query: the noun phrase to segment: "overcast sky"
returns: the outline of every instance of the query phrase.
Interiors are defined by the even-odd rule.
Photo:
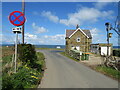
[[[25,16],[27,20],[25,24],[25,42],[35,44],[56,45],[54,44],[64,45],[65,43],[65,29],[75,29],[77,24],[79,24],[80,28],[90,30],[92,35],[93,39],[92,43],[106,43],[106,35],[105,24],[106,22],[110,22],[114,25],[115,19],[116,21],[118,6],[117,8],[117,3],[113,2],[55,2],[26,2],[25,5]],[[12,28],[16,27],[10,23],[8,19],[9,14],[14,11],[21,11],[22,9],[21,10],[22,3],[20,2],[3,2],[2,5],[2,35],[1,33],[2,39],[2,43],[8,43],[13,44],[15,40],[15,36],[12,32]],[[118,41],[118,37],[116,33],[113,31],[109,31],[113,33],[113,37],[110,39],[110,43],[113,43],[113,45],[117,45]],[[19,40],[21,43],[21,34],[19,34]]]

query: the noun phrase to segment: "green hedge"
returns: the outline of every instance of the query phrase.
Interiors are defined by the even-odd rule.
[[[19,44],[18,47],[18,58],[24,63],[22,64],[26,64],[26,63],[30,65],[31,66],[34,62],[35,64],[35,62],[37,59],[35,48],[33,45],[29,44]]]
[[[120,50],[113,50],[113,56],[117,56],[120,57]]]

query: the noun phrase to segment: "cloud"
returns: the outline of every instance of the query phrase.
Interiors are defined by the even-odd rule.
[[[64,24],[68,26],[75,26],[77,24],[81,24],[86,23],[84,24],[88,23],[92,23],[97,22],[101,17],[101,19],[112,18],[112,15],[114,12],[110,10],[108,11],[101,11],[98,9],[94,8],[82,7],[82,8],[78,10],[78,11],[74,13],[68,14],[68,18],[66,19],[60,19],[60,23]]]
[[[54,23],[58,22],[67,26],[76,26],[78,24],[82,25],[82,24],[86,23],[84,24],[88,23],[91,24],[89,23],[94,23],[98,21],[100,20],[98,19],[111,19],[115,18],[113,16],[114,12],[111,10],[106,11],[104,10],[100,10],[101,7],[102,9],[102,7],[107,5],[107,3],[106,3],[99,2],[95,3],[93,8],[83,7],[80,8],[80,9],[73,13],[69,13],[67,16],[67,18],[63,19],[61,19],[57,16],[53,15],[53,13],[49,11],[44,11],[42,12],[42,16],[46,17],[47,18],[51,21],[56,22]],[[95,8],[96,7],[98,8]]]
[[[39,15],[39,14],[36,10],[35,12],[34,10],[33,15]]]
[[[55,44],[53,43],[58,44],[64,44],[65,40],[65,34],[57,34],[52,36],[46,35],[45,34],[44,39],[47,40],[46,43],[51,44]]]
[[[108,2],[96,2],[95,4],[94,2],[94,7],[98,9],[102,9],[108,5],[110,3]]]
[[[36,34],[37,35],[33,34],[27,33],[25,35],[25,40],[27,43],[36,44],[42,44],[51,45],[58,44],[63,45],[65,41],[65,35],[63,34],[49,35],[40,36]]]
[[[75,26],[78,24],[81,24],[80,20],[78,20],[78,19],[74,17],[70,17],[69,19],[62,19],[61,18],[60,23],[64,24],[68,26],[72,25]]]
[[[51,13],[50,11],[44,11],[40,14],[43,16],[47,18],[51,21],[55,22],[56,24],[59,20],[59,18]]]
[[[96,0],[96,2],[119,2],[119,0]]]
[[[99,35],[99,30],[96,28],[94,28],[90,30],[92,36],[94,39],[94,37]]]
[[[52,13],[51,11],[44,11],[40,14],[43,14],[41,15],[47,18],[51,21],[56,23],[58,22],[67,26],[76,26],[77,24],[81,24],[80,25],[88,23],[88,24],[97,22],[98,21],[100,20],[98,19],[105,19],[103,20],[108,19],[113,19],[114,17],[114,11],[110,10],[100,10],[109,4],[108,2],[96,2],[93,7],[85,7],[83,6],[79,8],[76,12],[72,13],[68,13],[67,18],[60,18]]]
[[[93,28],[90,30],[92,37],[92,43],[106,43],[106,36],[102,34],[102,33],[99,29],[95,28]]]
[[[4,34],[0,34],[0,38],[1,36],[0,40],[0,44],[3,43],[4,44],[15,43],[15,36],[13,35]]]
[[[32,39],[37,39],[37,35],[32,34],[28,33],[25,34],[25,39],[28,39],[26,40],[31,39],[34,40]]]
[[[33,22],[32,25],[33,29],[37,30],[36,31],[36,33],[44,33],[49,31],[46,29],[46,28],[35,25],[37,24]]]

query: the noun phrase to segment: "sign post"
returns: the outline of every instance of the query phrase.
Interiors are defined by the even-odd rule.
[[[15,73],[16,71],[17,65],[16,67],[17,63],[17,49],[18,37],[18,33],[16,31],[16,37],[15,50]]]
[[[21,33],[21,28],[17,26],[19,26],[23,25],[26,19],[25,18],[23,13],[19,11],[12,11],[14,12],[10,13],[9,18],[10,22],[15,26],[16,26],[18,27],[12,29],[13,33],[17,34],[16,35],[15,49],[15,66],[14,64],[15,68],[14,70],[16,74],[17,64],[17,49],[18,37],[18,33]]]

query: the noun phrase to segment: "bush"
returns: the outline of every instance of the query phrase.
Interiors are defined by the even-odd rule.
[[[32,85],[37,85],[41,78],[41,75],[38,71],[31,68],[26,65],[25,66],[19,67],[19,72],[12,74],[14,75],[8,76],[7,74],[3,76],[3,83],[2,84],[3,88],[1,89],[5,90],[9,90],[15,88],[20,89],[27,88],[31,88],[34,86]]]
[[[113,50],[113,56],[117,56],[120,57],[120,50]]]
[[[3,78],[2,81],[2,90],[12,90],[14,87],[13,82],[12,84],[12,80],[10,76],[9,77],[7,73],[6,75],[3,75],[2,78]]]
[[[18,47],[18,55],[19,59],[23,62],[24,66],[27,62],[30,66],[34,64],[37,59],[36,52],[35,51],[35,47],[33,45],[29,44],[19,44]]]

